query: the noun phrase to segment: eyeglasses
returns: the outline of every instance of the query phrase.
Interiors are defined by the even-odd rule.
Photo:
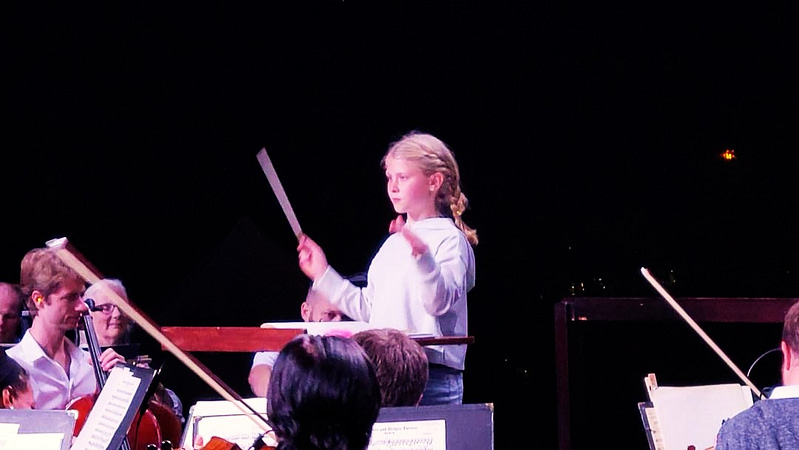
[[[111,315],[114,309],[118,309],[118,305],[111,303],[106,303],[108,304],[96,305],[94,309],[94,310],[102,312],[105,315]]]

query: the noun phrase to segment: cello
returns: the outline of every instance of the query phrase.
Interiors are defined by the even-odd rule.
[[[120,450],[144,450],[152,443],[161,443],[161,432],[155,415],[146,409],[143,414],[138,410],[135,416],[133,422],[120,446]],[[101,350],[94,326],[91,314],[87,311],[81,318],[87,338],[88,346],[98,387],[98,392],[103,388],[107,380],[107,374],[103,371],[100,361]],[[73,435],[77,436],[81,430],[97,398],[97,394],[79,397],[73,400],[67,405],[67,409],[76,411],[78,415],[75,426]],[[94,301],[86,298],[85,303],[91,312],[94,308]],[[131,440],[134,446],[130,445]]]

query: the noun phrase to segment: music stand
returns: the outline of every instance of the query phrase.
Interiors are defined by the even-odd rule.
[[[75,412],[64,410],[22,410],[0,409],[0,423],[15,423],[19,424],[18,434],[58,433],[62,435],[60,450],[69,450],[72,442],[72,436],[75,428],[76,416]]]

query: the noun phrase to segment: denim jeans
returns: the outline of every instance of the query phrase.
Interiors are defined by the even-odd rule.
[[[462,404],[463,398],[463,372],[459,370],[445,366],[433,364],[429,368],[429,377],[420,404],[421,405]]]

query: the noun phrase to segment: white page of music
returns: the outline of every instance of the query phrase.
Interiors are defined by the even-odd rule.
[[[17,436],[16,443],[16,450],[60,450],[62,447],[62,442],[65,437],[63,433],[22,433]],[[65,438],[71,439],[71,435]]]
[[[16,440],[17,436],[20,425],[16,423],[0,423],[0,450],[15,450]]]
[[[373,427],[371,439],[367,450],[394,450],[398,449],[409,450],[446,450],[446,423],[444,419],[395,422],[376,422]]]
[[[133,400],[141,381],[126,367],[116,366],[111,372],[102,390],[90,412],[84,425],[71,448],[73,450],[107,449],[112,439],[119,428]]]

